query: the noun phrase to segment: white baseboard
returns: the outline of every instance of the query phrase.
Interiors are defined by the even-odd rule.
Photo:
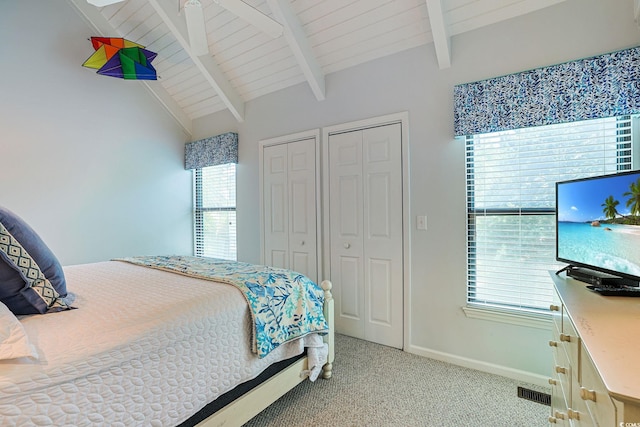
[[[501,376],[539,386],[549,388],[548,378],[549,377],[511,368],[489,363],[467,358],[450,354],[417,346],[411,345],[404,350],[413,354],[453,364],[460,366],[485,372]]]

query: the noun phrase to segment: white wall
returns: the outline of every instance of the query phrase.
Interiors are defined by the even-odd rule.
[[[20,0],[0,3],[0,105],[0,204],[20,215],[31,224],[65,265],[109,259],[113,257],[141,254],[192,253],[191,173],[183,169],[183,145],[189,139],[141,83],[96,75],[95,71],[81,66],[93,51],[88,38],[94,34],[66,1]]]
[[[258,140],[314,128],[408,110],[410,117],[411,218],[425,213],[428,217],[428,232],[411,231],[412,266],[410,340],[405,346],[408,350],[515,377],[538,374],[540,382],[550,373],[551,357],[547,344],[551,332],[546,330],[467,318],[462,311],[466,296],[465,185],[463,141],[453,139],[453,85],[530,69],[626,48],[640,44],[640,33],[632,17],[632,0],[568,0],[560,4],[513,20],[452,37],[452,68],[443,70],[438,69],[432,44],[326,76],[326,101],[317,102],[308,87],[304,84],[246,103],[246,120],[238,125],[227,111],[196,121],[193,127],[196,139],[230,131],[238,131],[240,140],[237,205],[239,260],[259,262]]]

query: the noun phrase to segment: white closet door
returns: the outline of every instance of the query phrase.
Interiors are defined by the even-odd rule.
[[[401,124],[384,126],[363,130],[364,238],[365,326],[365,336],[368,340],[400,348],[403,342],[403,262],[401,139]]]
[[[288,231],[289,226],[288,177],[287,171],[288,159],[287,144],[264,147],[263,159],[263,187],[264,219],[264,261],[266,265],[283,268],[288,268],[289,264]]]
[[[329,141],[330,257],[331,279],[334,283],[337,312],[336,324],[338,332],[402,349],[403,339],[403,273],[401,124],[393,124],[373,128],[331,135]]]
[[[330,263],[336,311],[336,331],[344,334],[365,339],[365,307],[364,300],[365,284],[364,280],[363,221],[362,176],[362,131],[356,131],[329,136],[329,146],[330,240]]]
[[[316,138],[311,138],[298,141],[265,146],[263,150],[263,163],[262,167],[264,263],[272,266],[290,269],[306,275],[314,281],[318,281],[317,238],[316,153]]]
[[[316,172],[315,139],[308,139],[287,144],[288,154],[289,214],[289,268],[310,277],[314,281],[318,281],[317,260],[317,251],[316,242],[317,238],[316,217]]]

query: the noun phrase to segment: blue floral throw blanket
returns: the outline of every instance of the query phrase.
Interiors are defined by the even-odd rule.
[[[301,337],[313,332],[327,333],[329,327],[323,314],[324,292],[318,285],[304,275],[288,270],[246,263],[209,258],[189,256],[142,256],[136,257],[119,258],[115,261],[122,261],[199,278],[235,285],[243,294],[249,305],[254,327],[252,349],[261,358],[286,341]]]

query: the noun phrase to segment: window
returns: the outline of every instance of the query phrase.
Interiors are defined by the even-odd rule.
[[[625,116],[616,118],[601,119],[468,136],[466,141],[467,231],[468,288],[467,305],[535,312],[547,310],[551,302],[552,286],[548,271],[562,267],[555,260],[555,182],[638,168],[637,138],[637,117]]]
[[[194,169],[195,191],[194,199],[195,251],[196,256],[202,256],[233,260],[237,260],[236,232],[236,164],[227,164]]]

